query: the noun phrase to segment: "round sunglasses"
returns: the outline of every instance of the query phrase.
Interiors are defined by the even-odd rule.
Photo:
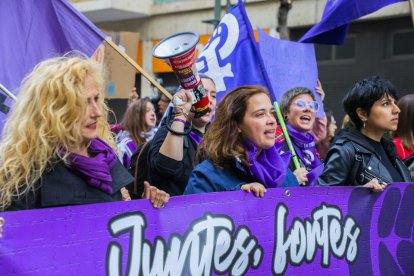
[[[319,107],[319,106],[318,102],[314,101],[308,103],[304,100],[303,99],[299,99],[294,102],[295,105],[302,109],[306,108],[307,105],[312,111],[318,111]]]

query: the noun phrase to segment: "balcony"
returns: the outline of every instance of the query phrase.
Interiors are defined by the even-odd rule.
[[[127,20],[132,19],[136,19],[148,17],[151,15],[151,7],[153,4],[153,0],[84,0],[69,0],[77,10],[81,12],[93,22],[95,23]]]

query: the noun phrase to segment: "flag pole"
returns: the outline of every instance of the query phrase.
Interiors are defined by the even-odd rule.
[[[6,93],[13,101],[16,101],[16,97],[5,87],[0,83],[0,89]]]
[[[408,0],[411,10],[411,19],[414,27],[414,0]]]
[[[142,73],[144,77],[148,80],[166,96],[171,100],[172,100],[172,95],[163,87],[157,82],[141,67],[133,60],[126,54],[108,37],[106,37],[105,40],[113,49],[117,52],[129,63],[137,70],[141,73]]]
[[[274,107],[276,112],[279,123],[282,129],[285,140],[287,143],[288,147],[292,154],[293,164],[294,162],[295,169],[297,169],[301,168],[299,161],[292,143],[285,124],[279,105],[277,101],[274,102]]]

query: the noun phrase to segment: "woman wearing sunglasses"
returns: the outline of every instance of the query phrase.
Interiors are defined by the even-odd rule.
[[[294,173],[300,185],[314,185],[319,174],[318,171],[321,172],[323,164],[320,160],[316,150],[316,141],[315,137],[311,132],[315,127],[316,113],[319,109],[319,105],[313,94],[308,88],[302,87],[296,87],[286,92],[283,96],[280,104],[282,113],[286,122],[287,129],[300,164],[301,168],[296,169],[291,161],[290,168]],[[319,119],[317,130],[318,129],[325,130],[317,132],[322,139],[326,134],[326,118]],[[289,150],[286,142],[285,141],[283,151],[287,151]],[[317,86],[321,89],[319,81]]]
[[[355,126],[354,130],[344,132],[336,139],[334,144],[328,152],[324,170],[318,180],[318,185],[325,186],[357,186],[362,185],[377,192],[381,191],[390,183],[411,181],[409,171],[398,157],[395,147],[392,142],[382,138],[387,131],[396,131],[400,110],[396,103],[396,88],[387,80],[375,76],[358,82],[343,98],[343,106]]]

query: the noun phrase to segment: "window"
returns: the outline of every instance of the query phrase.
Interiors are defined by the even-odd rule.
[[[317,60],[322,62],[323,61],[334,61],[351,60],[355,59],[356,51],[355,52],[356,46],[356,35],[348,35],[345,42],[344,46],[331,45],[315,44],[315,48]]]
[[[397,56],[410,55],[414,54],[414,31],[410,31],[406,30],[408,31],[398,31],[392,34],[392,56]]]

